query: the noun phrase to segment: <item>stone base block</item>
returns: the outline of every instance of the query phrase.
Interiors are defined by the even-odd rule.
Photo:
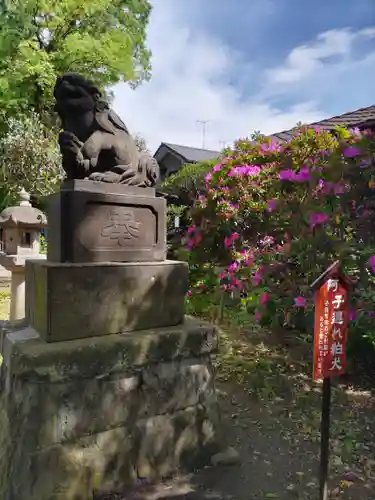
[[[83,180],[64,181],[59,192],[51,195],[48,200],[48,260],[60,262],[96,262],[161,261],[166,258],[166,201],[162,198],[156,198],[154,188],[136,188],[122,185]]]
[[[183,321],[185,295],[188,284],[188,271],[186,263],[171,261],[144,263],[77,264],[30,261],[26,263],[26,317],[28,324],[37,330],[45,341],[52,342],[104,335],[153,328],[165,327],[179,324]]]
[[[3,329],[2,349],[3,365],[0,380],[0,498],[10,500],[92,500],[94,493],[115,493],[143,478],[155,479],[210,463],[211,456],[222,449],[221,427],[210,357],[217,349],[217,334],[215,328],[206,323],[187,318],[182,326],[124,335],[115,335],[46,344],[32,327],[14,331]]]

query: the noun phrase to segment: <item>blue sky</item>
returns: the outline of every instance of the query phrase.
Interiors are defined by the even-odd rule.
[[[217,150],[236,139],[250,134],[256,129],[268,134],[290,128],[300,121],[307,123],[363,107],[375,104],[375,0],[318,0],[307,2],[295,0],[152,0],[153,10],[148,31],[148,42],[153,54],[153,78],[132,92],[124,83],[115,87],[115,108],[133,131],[144,135],[152,151],[163,141],[200,147],[202,143],[202,127],[195,120],[208,120],[206,127],[206,147]]]

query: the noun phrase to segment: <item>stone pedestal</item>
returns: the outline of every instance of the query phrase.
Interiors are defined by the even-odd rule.
[[[11,277],[11,295],[10,314],[9,319],[11,324],[15,324],[19,321],[25,320],[25,279],[24,268],[18,272],[14,270]]]
[[[184,303],[188,282],[187,263],[165,260],[165,200],[155,198],[154,190],[121,186],[89,181],[71,181],[63,185],[60,192],[50,198],[47,261],[28,261],[26,268],[26,328],[3,333],[0,345],[4,360],[2,369],[0,399],[0,500],[92,500],[94,493],[114,493],[142,478],[152,479],[173,474],[181,468],[199,467],[210,462],[211,455],[220,450],[219,415],[213,383],[211,356],[216,351],[217,337],[215,328],[206,323],[190,318],[184,319]]]
[[[21,324],[25,321],[25,287],[26,289],[25,280],[25,268],[28,256],[16,255],[10,255],[0,252],[0,262],[5,268],[11,272],[11,298],[9,320],[12,326],[15,326]],[[47,256],[38,254],[40,255],[31,255],[30,257],[36,261],[44,261]]]
[[[48,260],[59,262],[126,262],[163,261],[166,257],[166,201],[162,198],[156,198],[154,188],[134,188],[117,184],[109,184],[85,180],[75,180],[63,183],[60,191],[50,196],[48,213],[49,227]]]
[[[76,264],[30,261],[26,268],[27,284],[26,303],[28,323],[38,331],[44,340],[51,342],[155,328],[180,324],[184,317],[184,304],[188,283],[188,272],[186,263],[172,261],[141,263]]]
[[[1,378],[0,433],[0,498],[8,500],[92,500],[94,493],[116,492],[142,478],[155,478],[167,476],[179,469],[189,469],[209,464],[211,455],[220,450],[218,411],[210,358],[217,348],[217,335],[215,328],[204,322],[189,318],[180,326],[143,331],[130,334],[109,335],[66,342],[45,343],[34,329],[14,330],[3,328],[2,350],[4,359]]]

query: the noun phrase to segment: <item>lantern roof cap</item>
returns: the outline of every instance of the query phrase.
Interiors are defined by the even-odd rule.
[[[23,189],[19,193],[20,200],[19,205],[5,208],[0,214],[0,227],[4,228],[11,227],[15,227],[42,228],[47,226],[47,217],[42,211],[32,206],[30,202],[30,194]]]

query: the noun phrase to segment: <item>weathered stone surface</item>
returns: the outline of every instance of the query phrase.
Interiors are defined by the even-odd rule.
[[[20,454],[15,449],[11,455],[11,467],[7,469],[9,475],[3,487],[6,496],[2,497],[11,500],[29,499],[34,500],[92,500],[95,490],[105,488],[116,491],[117,484],[132,484],[136,477],[136,458],[131,451],[132,442],[130,429],[122,427],[83,438],[73,443],[69,443],[65,445],[57,444],[34,453]]]
[[[172,327],[142,331],[130,334],[118,334],[99,337],[79,339],[67,342],[51,343],[45,343],[34,329],[28,328],[12,332],[6,328],[3,348],[4,366],[10,366],[12,375],[17,375],[30,382],[43,380],[53,383],[71,380],[75,381],[80,378],[91,379],[97,377],[101,378],[104,374],[127,373],[131,369],[178,359],[196,358],[216,352],[218,343],[217,331],[214,325],[191,317],[186,317],[184,322],[180,325]]]
[[[210,457],[220,449],[220,443],[217,422],[211,420],[205,407],[200,406],[190,407],[172,414],[166,414],[142,420],[137,425],[137,431],[134,435],[134,446],[137,450],[137,476],[143,478],[154,478],[167,476],[181,468],[190,469],[210,464]]]
[[[137,264],[131,263],[83,264],[54,263],[47,261],[29,261],[26,266],[26,317],[30,325],[35,328],[46,341],[50,342],[105,335],[124,332],[177,325],[182,322],[184,314],[184,303],[188,279],[187,263],[171,261]]]
[[[170,413],[200,404],[209,405],[215,397],[209,360],[202,359],[163,364],[136,370],[131,374],[112,377],[107,375],[102,378],[86,379],[56,383],[49,383],[43,380],[30,382],[24,379],[15,379],[11,386],[12,402],[10,409],[14,423],[15,438],[23,434],[33,450],[73,440],[85,435],[102,432],[109,428],[124,425],[133,425],[139,420],[148,416]],[[151,371],[155,372],[159,368],[162,373],[150,385],[143,377]],[[22,422],[22,427],[17,429],[17,422]]]
[[[159,167],[156,159],[147,152],[139,152],[135,142],[122,120],[109,106],[108,102],[103,99],[100,90],[94,83],[78,73],[69,72],[57,77],[54,89],[54,96],[56,100],[55,109],[59,114],[63,129],[59,135],[59,143],[62,156],[62,165],[69,179],[75,179],[87,178],[112,183],[120,183],[140,187],[154,186],[159,177]]]
[[[134,427],[121,427],[84,437],[74,442],[63,444],[57,444],[26,456],[17,456],[18,460],[9,471],[10,475],[3,490],[8,496],[2,497],[8,500],[64,500],[68,499],[92,500],[92,493],[104,493],[120,491],[140,478],[156,478],[166,476],[180,469],[189,469],[193,466],[209,464],[211,455],[218,449],[217,437],[211,425],[205,425],[207,418],[203,407],[193,407],[175,413],[156,416],[138,421]]]
[[[181,468],[190,468],[210,463],[210,457],[220,451],[222,439],[219,410],[213,383],[210,355],[216,350],[217,334],[213,326],[188,317],[184,325],[137,334],[117,335],[46,344],[31,327],[16,332],[3,325],[3,349],[4,360],[0,398],[0,497],[9,500],[41,500],[92,499],[92,492],[115,492],[134,482],[138,478],[155,478],[173,473]]]
[[[6,410],[5,399],[4,395],[0,391],[0,498],[5,499],[6,491],[8,487],[9,471],[11,463],[11,458],[12,446],[10,434],[10,428],[8,414]]]
[[[166,257],[166,199],[155,197],[155,189],[130,187],[85,180],[64,182],[60,191],[48,197],[48,218],[49,222],[48,243],[48,260],[59,262],[142,262],[163,261]]]
[[[182,360],[166,363],[159,363],[154,365],[150,365],[141,372],[142,382],[141,388],[142,392],[142,397],[145,401],[145,411],[147,415],[168,413],[199,404],[206,404],[214,392],[213,381],[213,376],[210,358],[206,356],[201,358]]]

